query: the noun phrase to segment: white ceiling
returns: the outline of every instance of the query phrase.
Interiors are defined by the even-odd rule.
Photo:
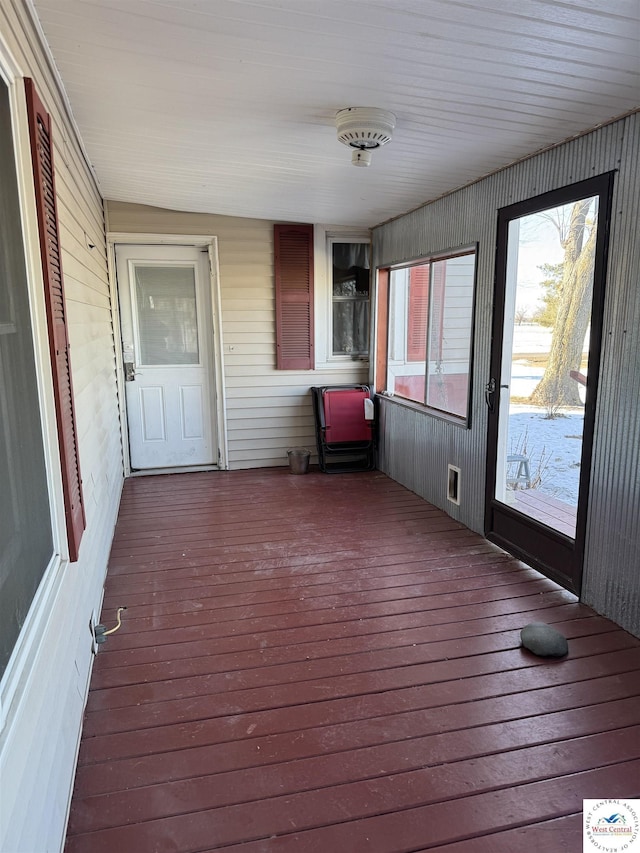
[[[184,210],[291,221],[373,226],[533,152],[631,110],[640,104],[640,0],[33,0],[104,197]],[[371,168],[353,168],[350,150],[336,141],[335,111],[348,106],[377,106],[393,111],[398,117],[393,142],[374,153]]]

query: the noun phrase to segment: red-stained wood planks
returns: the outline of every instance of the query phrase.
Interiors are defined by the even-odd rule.
[[[67,853],[111,851],[300,851],[496,853],[542,847],[550,852],[581,847],[581,799],[587,797],[640,795],[640,642],[576,601],[574,597],[379,473],[291,476],[285,469],[130,478],[125,486],[106,585],[103,622],[124,604],[124,625],[99,652],[89,697],[67,839]],[[538,659],[519,647],[519,629],[532,620],[553,624],[569,638],[570,655],[560,662]]]

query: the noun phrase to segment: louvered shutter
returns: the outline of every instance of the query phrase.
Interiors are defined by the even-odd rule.
[[[409,289],[407,331],[407,361],[412,362],[426,361],[427,329],[429,294],[429,280],[430,264],[424,264],[419,266],[411,267],[409,271]]]
[[[279,370],[314,369],[313,336],[313,225],[279,224],[274,226],[275,286],[276,306],[276,365]]]
[[[85,522],[78,453],[65,303],[61,264],[50,118],[37,95],[32,80],[25,79],[36,200],[52,369],[67,530],[70,560],[76,561]]]

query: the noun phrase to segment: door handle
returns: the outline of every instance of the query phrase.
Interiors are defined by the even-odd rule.
[[[496,389],[496,380],[492,377],[485,386],[485,401],[488,407],[490,412],[493,413],[495,409],[495,402],[494,397]]]
[[[135,364],[132,362],[124,362],[124,369],[125,381],[128,382],[134,381],[136,373],[135,370]]]

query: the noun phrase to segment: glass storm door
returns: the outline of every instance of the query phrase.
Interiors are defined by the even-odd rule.
[[[123,354],[131,467],[135,470],[175,468],[212,465],[217,459],[212,407],[213,393],[213,374],[211,358],[211,311],[207,256],[197,249],[177,246],[118,246],[116,252],[121,314]]]
[[[496,289],[494,304],[492,370],[485,392],[489,411],[486,529],[487,537],[576,592],[580,590],[601,334],[605,261],[610,205],[611,178],[607,174],[499,211]]]

